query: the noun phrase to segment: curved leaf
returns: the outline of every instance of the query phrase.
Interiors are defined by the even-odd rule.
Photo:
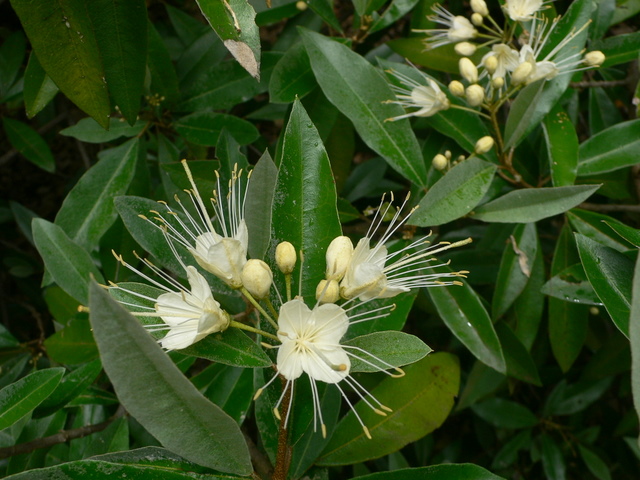
[[[417,337],[399,331],[383,331],[357,337],[343,343],[344,350],[352,357],[350,372],[375,372],[392,367],[399,367],[413,363],[423,358],[433,350]],[[376,360],[381,359],[384,363]]]

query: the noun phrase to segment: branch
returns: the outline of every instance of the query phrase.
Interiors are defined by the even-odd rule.
[[[633,212],[640,213],[640,205],[616,205],[598,204],[584,202],[577,207],[592,211],[601,212]]]

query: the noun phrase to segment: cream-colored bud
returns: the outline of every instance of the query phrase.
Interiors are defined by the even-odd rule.
[[[307,2],[303,0],[298,0],[295,5],[297,10],[301,11],[305,11],[308,7],[308,6]]]
[[[462,83],[456,80],[454,80],[449,83],[448,87],[452,95],[457,96],[455,97],[460,97],[464,96],[464,87]]]
[[[441,154],[436,154],[438,155],[435,155],[432,161],[432,165],[434,169],[438,171],[442,171],[446,169],[448,165],[449,161],[445,156]]]
[[[511,79],[511,83],[514,85],[519,85],[525,83],[527,79],[533,68],[533,65],[529,62],[523,62],[516,68],[512,74]]]
[[[474,54],[476,50],[477,46],[469,42],[460,42],[455,45],[454,49],[458,55],[463,56],[470,56]]]
[[[281,272],[285,274],[290,274],[296,266],[297,257],[295,249],[291,243],[285,241],[278,244],[276,248],[275,257],[276,263]]]
[[[492,82],[492,86],[496,89],[499,89],[503,87],[505,82],[503,77],[494,77],[491,82]]]
[[[465,92],[467,102],[470,106],[474,107],[479,106],[483,103],[484,99],[484,88],[477,84],[475,84],[468,87]]]
[[[498,60],[496,56],[497,55],[491,55],[485,58],[483,63],[486,70],[489,74],[493,75],[497,69],[498,67]]]
[[[600,51],[591,51],[584,55],[583,63],[588,66],[594,67],[598,67],[603,64],[606,58],[604,54]]]
[[[450,160],[451,160],[452,156],[452,154],[450,150],[446,150],[444,154],[447,159]]]
[[[484,20],[482,15],[478,13],[473,13],[471,16],[471,22],[476,26],[480,26],[483,24],[483,20]]]
[[[483,154],[489,151],[493,148],[494,144],[494,139],[490,136],[484,136],[477,141],[474,148],[475,153],[479,155]]]
[[[264,261],[257,259],[249,259],[243,268],[241,275],[243,285],[256,300],[265,299],[269,294],[273,279],[273,275],[271,269]]]
[[[470,5],[474,13],[480,14],[481,16],[485,17],[489,15],[488,7],[487,6],[485,1],[483,0],[471,0]]]
[[[478,72],[477,68],[469,58],[464,57],[459,60],[459,68],[461,76],[471,84],[477,83],[478,79]]]
[[[316,298],[321,304],[328,303],[335,303],[340,297],[340,289],[338,281],[333,279],[331,280],[321,280],[318,285],[316,291]]]
[[[326,273],[326,278],[340,281],[343,277],[351,261],[352,253],[354,248],[351,239],[345,236],[340,236],[333,239],[326,251],[326,262],[327,266]]]

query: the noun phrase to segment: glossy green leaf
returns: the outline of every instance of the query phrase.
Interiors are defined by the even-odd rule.
[[[13,147],[32,163],[49,172],[55,171],[55,161],[52,153],[48,145],[40,135],[28,125],[17,120],[7,117],[2,118],[4,130],[9,141]]]
[[[471,158],[455,166],[431,187],[419,203],[419,208],[412,214],[409,224],[423,226],[434,226],[444,224],[460,218],[470,212],[481,200],[489,188],[496,170],[496,166],[476,158]]]
[[[104,279],[94,264],[89,254],[79,245],[68,237],[60,227],[42,219],[34,219],[32,226],[35,244],[44,261],[46,267],[56,283],[74,298],[86,306],[88,299],[88,282],[91,275],[100,283],[104,283]]]
[[[386,307],[394,306],[396,307],[388,310],[389,314],[383,317],[363,322],[352,324],[342,340],[346,340],[380,331],[395,330],[401,330],[406,322],[418,293],[415,289],[413,291],[402,293],[394,297],[374,300],[368,302],[354,307],[350,312],[350,316],[361,315],[365,313]]]
[[[250,143],[257,139],[259,134],[256,128],[250,123],[238,117],[225,114],[206,111],[191,114],[182,118],[174,124],[176,131],[188,141],[197,145],[214,146],[218,143],[219,136],[222,129],[227,129],[230,134],[242,145]]]
[[[60,330],[45,340],[44,344],[47,349],[48,356],[53,360],[59,363],[71,365],[76,365],[93,360],[98,357],[98,351],[94,340],[89,321],[86,314],[81,314],[72,319],[66,327]]]
[[[249,164],[246,157],[242,151],[242,147],[224,127],[221,131],[216,147],[215,155],[220,164],[218,172],[223,179],[232,179],[234,170],[241,171],[248,175],[248,168]]]
[[[92,325],[105,369],[119,398],[127,410],[153,435],[166,447],[192,461],[223,472],[247,475],[252,471],[248,450],[243,437],[236,423],[216,406],[203,397],[183,375],[156,342],[134,318],[114,301],[95,281],[91,286],[90,308]]]
[[[554,480],[566,480],[566,466],[562,452],[560,448],[552,437],[546,433],[541,436],[541,452],[543,469],[547,479]]]
[[[378,415],[362,401],[356,404],[357,411],[370,432],[372,439],[368,439],[358,422],[353,412],[349,412],[339,423],[318,464],[323,465],[344,465],[374,459],[393,452],[422,437],[439,427],[447,417],[453,406],[454,397],[458,394],[460,372],[457,357],[447,353],[437,353],[427,357],[405,369],[406,375],[401,378],[387,378],[371,391],[372,395],[393,410],[385,416]]]
[[[531,355],[523,344],[508,325],[504,322],[498,322],[495,327],[502,349],[506,365],[507,375],[532,384],[538,386],[543,386],[535,363]]]
[[[148,54],[147,63],[151,76],[151,80],[149,88],[151,94],[154,95],[170,104],[176,101],[179,95],[178,79],[173,63],[161,36],[152,24],[148,22],[147,32]]]
[[[505,148],[507,149],[516,147],[524,139],[526,135],[531,129],[531,119],[536,116],[536,112],[540,105],[540,100],[543,92],[547,84],[546,80],[540,80],[532,84],[528,85],[521,91],[513,102],[505,126],[504,136]],[[537,115],[540,121],[543,116]]]
[[[605,221],[605,223],[621,237],[628,242],[633,245],[640,248],[640,230],[633,228],[621,223],[617,223],[609,222]]]
[[[279,220],[272,224],[272,239],[270,252],[274,252],[277,244],[283,241],[289,241],[298,251],[302,250],[304,257],[301,295],[310,301],[315,302],[315,292],[318,282],[324,277],[326,248],[333,239],[341,234],[336,204],[335,186],[331,173],[330,163],[317,131],[300,102],[295,101],[284,135],[282,153],[273,202],[272,218]],[[299,262],[292,274],[293,278],[299,278]],[[277,271],[274,264],[272,270]],[[274,256],[269,254],[270,259]]]
[[[217,373],[213,380],[203,392],[207,398],[220,407],[241,426],[246,416],[248,411],[251,407],[255,391],[253,385],[253,374],[251,369],[219,365],[214,365],[210,366],[216,368]]]
[[[475,414],[496,428],[517,429],[528,428],[536,426],[539,422],[538,418],[525,406],[516,402],[498,397],[494,397],[471,407]]]
[[[55,222],[70,238],[88,250],[93,249],[98,243],[100,239],[116,220],[117,214],[113,200],[116,196],[123,195],[127,191],[136,171],[136,166],[139,154],[139,139],[133,139],[115,148],[101,151],[102,155],[99,161],[83,175],[65,199],[56,217]]]
[[[603,68],[633,61],[638,58],[640,51],[640,32],[633,32],[624,34],[614,35],[600,41],[594,42],[591,46],[591,50],[601,50],[605,55],[605,61],[602,65]]]
[[[353,480],[463,480],[503,480],[503,478],[496,475],[477,465],[468,463],[469,464],[450,464],[434,465],[426,467],[403,469],[392,471],[375,473],[368,475],[355,477]]]
[[[317,84],[312,70],[309,58],[302,43],[297,43],[292,46],[278,62],[275,67],[270,80],[269,87],[269,93],[271,102],[278,103],[292,103],[296,98],[302,98],[317,86]]]
[[[592,175],[611,171],[637,164],[637,153],[640,146],[640,120],[636,119],[617,124],[602,131],[588,139],[579,146],[578,175]]]
[[[392,3],[381,11],[381,13],[376,12],[372,12],[372,17],[373,21],[369,27],[369,32],[372,33],[386,28],[411,11],[420,0],[399,0]]]
[[[31,412],[49,396],[57,387],[64,373],[64,368],[51,368],[33,372],[12,384],[0,390],[0,430],[7,428],[19,421],[23,417]]]
[[[523,291],[529,279],[534,261],[537,253],[538,243],[536,227],[533,223],[516,225],[503,253],[500,265],[492,302],[492,316],[494,320],[502,316]]]
[[[631,381],[633,397],[633,401],[636,413],[640,416],[640,256],[635,265],[633,281],[632,302],[630,315],[629,336],[632,360],[631,367]]]
[[[273,362],[269,359],[261,348],[243,332],[233,328],[221,333],[209,335],[199,342],[180,351],[180,353],[191,355],[233,366],[250,367],[266,367],[271,366]]]
[[[374,372],[393,367],[399,367],[413,363],[423,358],[433,350],[417,337],[399,331],[382,331],[354,338],[342,343],[343,347],[351,357],[351,372]]]
[[[404,110],[398,105],[383,102],[396,99],[380,72],[363,58],[345,46],[319,34],[302,29],[301,34],[314,74],[325,95],[354,125],[357,131],[367,145],[382,156],[391,166],[408,179],[419,185],[424,185],[426,180],[426,171],[418,143],[407,119],[385,123],[386,119],[404,114]]]
[[[23,92],[27,117],[32,118],[41,111],[55,96],[59,90],[53,81],[46,73],[40,64],[36,56],[32,51],[24,76],[24,90]]]
[[[633,276],[633,261],[615,250],[600,244],[580,234],[576,234],[576,240],[581,260],[587,276],[596,293],[604,305],[616,326],[625,336],[629,337],[629,321],[632,287],[630,280]]]
[[[545,294],[569,302],[590,305],[603,305],[587,279],[584,269],[581,264],[575,264],[560,272],[545,283],[541,290]]]
[[[147,13],[145,0],[128,0],[124,2],[116,0],[93,0],[88,9],[104,69],[106,82],[112,99],[129,123],[133,126],[140,109],[140,103],[145,78],[147,51]]]
[[[502,373],[506,373],[506,367],[501,346],[490,318],[481,300],[474,290],[465,281],[463,286],[454,286],[442,288],[428,288],[427,290],[442,320],[456,337],[465,345],[474,356],[487,365]]]
[[[251,258],[263,259],[268,248],[271,235],[271,213],[277,175],[277,169],[267,149],[253,169],[245,200],[245,219],[249,233],[248,253]]]
[[[113,118],[109,119],[109,130],[106,130],[93,119],[89,117],[82,119],[75,124],[60,131],[61,135],[69,136],[88,143],[103,143],[110,142],[121,137],[131,137],[138,136],[148,123],[141,120],[132,125],[127,124],[123,119]]]
[[[473,213],[471,217],[486,222],[509,223],[530,223],[562,213],[582,203],[598,189],[601,185],[579,185],[571,186],[515,190],[504,195],[479,207]]]
[[[55,2],[40,3],[35,9],[32,0],[12,0],[11,4],[18,16],[42,67],[64,94],[81,109],[90,115],[104,128],[108,128],[109,118],[111,111],[109,96],[104,82],[105,74],[94,26],[85,3],[81,0],[62,0]]]
[[[600,480],[611,480],[611,474],[606,462],[594,452],[581,445],[578,445],[580,455],[582,459],[591,473]]]
[[[255,9],[245,0],[230,0],[226,2],[221,2],[217,0],[197,0],[198,6],[213,29],[221,39],[226,47],[242,67],[256,79],[260,80],[260,40],[258,28],[255,22]]]
[[[610,216],[591,211],[578,209],[571,209],[566,215],[569,221],[574,230],[583,235],[599,243],[614,249],[618,251],[623,252],[633,248],[633,244],[625,241],[617,232],[613,227],[616,226],[625,226],[621,222]]]
[[[618,109],[617,105],[604,88],[598,87],[589,89],[589,130],[592,136],[593,136],[616,124],[624,122],[622,116]]]
[[[542,125],[553,186],[558,187],[572,185],[574,184],[577,174],[578,153],[579,141],[575,128],[565,111],[556,105],[551,111],[543,120]]]
[[[431,69],[452,74],[459,74],[459,55],[455,54],[454,43],[431,49],[425,49],[424,37],[418,35],[407,38],[398,38],[388,41],[387,44],[392,50],[413,63],[419,65],[427,66]],[[483,55],[488,52],[488,49],[478,49],[477,53],[469,58],[477,65],[481,60]]]

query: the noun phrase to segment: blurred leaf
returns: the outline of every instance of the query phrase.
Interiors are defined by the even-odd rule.
[[[598,87],[589,89],[589,129],[592,137],[609,127],[622,123],[623,119],[616,105],[605,89]]]
[[[631,375],[631,381],[634,405],[636,413],[640,416],[640,256],[635,264],[633,282],[633,288],[632,292],[633,298],[630,315],[629,338],[632,352]]]
[[[539,422],[538,418],[525,406],[516,402],[497,397],[481,402],[470,407],[478,416],[496,428],[517,429],[528,428],[536,426]]]
[[[27,124],[11,118],[3,117],[2,119],[4,130],[11,145],[28,160],[45,171],[52,172],[55,170],[55,160],[47,142],[34,130]]]
[[[83,142],[92,143],[103,143],[110,142],[121,137],[133,137],[137,136],[147,127],[147,121],[139,120],[132,125],[128,125],[123,119],[113,118],[109,119],[109,128],[107,131],[93,119],[88,117],[82,119],[72,126],[64,129],[59,132],[61,135],[73,137]]]
[[[31,412],[49,396],[55,390],[61,379],[64,373],[64,368],[50,368],[45,370],[36,371],[22,378],[16,382],[0,390],[0,430],[7,428],[19,421],[23,417]]]
[[[121,307],[95,282],[91,284],[91,299],[90,304],[92,325],[105,369],[122,404],[147,430],[171,450],[205,466],[226,472],[248,475],[252,470],[248,451],[243,437],[236,423],[216,406],[203,397],[183,375],[156,342],[134,318]]]
[[[198,5],[208,22],[240,65],[250,74],[259,81],[260,77],[260,41],[258,28],[255,22],[255,12],[252,6],[245,0],[228,0],[228,2],[222,2],[215,0],[197,0]]]
[[[351,358],[351,372],[375,372],[393,367],[399,367],[413,363],[423,358],[433,350],[417,337],[399,331],[383,331],[357,337],[343,343],[342,345]]]
[[[175,102],[179,96],[177,75],[169,54],[161,36],[155,28],[152,23],[148,23],[147,30],[147,37],[148,51],[147,64],[151,77],[151,82],[149,88],[150,94],[157,96],[158,100],[166,101],[169,104]]]
[[[506,365],[507,375],[532,384],[538,386],[542,385],[537,368],[531,356],[525,347],[512,330],[505,322],[498,322],[495,327],[502,349]]]
[[[592,50],[601,50],[605,55],[605,61],[601,67],[604,68],[629,62],[636,60],[640,51],[640,32],[632,32],[634,33],[620,34],[594,42],[590,46]]]
[[[384,9],[382,13],[372,12],[372,22],[368,30],[370,34],[383,29],[391,25],[413,9],[414,7],[420,0],[398,0],[393,2],[392,2],[386,7]]]
[[[316,82],[307,53],[302,43],[297,43],[292,46],[278,62],[275,67],[269,83],[269,89],[270,101],[276,103],[292,103],[296,98],[302,98],[317,86]]]
[[[212,146],[217,146],[220,133],[223,128],[227,130],[233,137],[237,141],[242,145],[249,144],[256,140],[260,136],[254,125],[236,116],[206,111],[191,114],[183,117],[174,124],[176,131],[188,141],[197,145]]]
[[[487,222],[508,223],[530,223],[562,213],[578,205],[588,199],[601,185],[579,185],[571,186],[515,190],[480,206],[472,213],[470,217]]]
[[[542,125],[545,141],[551,174],[552,182],[555,187],[573,185],[577,174],[578,152],[579,140],[575,128],[570,119],[564,110],[557,105],[551,111],[543,120]]]
[[[459,55],[455,54],[454,43],[431,49],[425,49],[424,37],[420,36],[415,36],[407,38],[398,38],[388,41],[387,44],[391,49],[414,64],[424,66],[434,70],[454,74],[459,74]],[[481,60],[483,55],[488,52],[488,49],[478,49],[477,53],[469,58],[477,65]]]
[[[71,365],[76,365],[93,360],[98,357],[98,353],[89,322],[85,313],[77,316],[71,320],[67,326],[55,333],[45,340],[44,344],[47,350],[48,356],[53,360],[59,363]]]
[[[36,55],[32,52],[29,57],[29,61],[24,74],[24,93],[23,91],[26,113],[28,118],[32,118],[42,110],[55,96],[59,90],[55,83],[46,73],[40,64]]]
[[[562,452],[552,437],[546,434],[541,435],[542,457],[543,470],[548,480],[566,480],[566,467]]]
[[[277,175],[278,171],[268,151],[266,150],[251,172],[251,177],[245,199],[245,219],[249,233],[248,253],[251,258],[263,259],[268,249],[271,235],[271,213]]]
[[[498,452],[493,459],[491,467],[494,469],[505,469],[516,462],[518,458],[518,453],[522,450],[530,450],[532,445],[531,430],[529,429],[520,432],[508,441],[504,443],[503,447]]]
[[[479,466],[470,464],[446,464],[415,468],[395,470],[396,471],[374,473],[369,475],[356,477],[352,480],[463,480],[503,480],[503,477],[499,477]]]
[[[580,234],[576,234],[576,240],[581,259],[586,275],[598,296],[604,305],[616,326],[625,336],[629,337],[629,321],[632,287],[630,280],[633,275],[633,262],[628,258],[615,250],[600,244]]]
[[[583,446],[579,444],[578,446],[581,458],[582,458],[591,473],[600,480],[611,480],[611,476],[609,468],[606,463],[597,454]]]
[[[469,372],[456,406],[456,413],[473,405],[494,393],[506,382],[506,376],[476,360]]]
[[[335,30],[340,33],[344,32],[343,31],[340,22],[336,17],[333,6],[333,0],[308,0],[308,4],[310,9],[320,17],[329,25]]]
[[[578,172],[580,176],[597,174],[611,171],[637,164],[637,152],[640,147],[640,119],[636,119],[614,125],[594,135],[581,144],[579,149]]]
[[[430,188],[420,202],[418,210],[412,214],[409,224],[423,226],[435,226],[451,222],[469,213],[481,200],[489,188],[496,170],[496,166],[476,158],[471,158],[455,166]]]
[[[93,0],[87,9],[90,16],[104,70],[106,82],[112,99],[129,123],[133,126],[140,109],[140,103],[145,77],[147,53],[147,13],[145,0],[129,0],[125,2],[114,0]]]
[[[527,351],[531,351],[538,334],[539,329],[545,308],[545,298],[541,290],[546,277],[545,273],[544,256],[539,241],[531,270],[531,274],[525,287],[521,294],[515,299],[506,322],[511,325],[515,323],[514,333],[523,344]]]
[[[126,192],[134,176],[138,159],[140,145],[138,139],[132,139],[117,147],[102,151],[100,160],[83,175],[66,197],[56,217],[55,222],[71,239],[90,251],[97,246],[100,239],[116,220],[117,215],[113,199]]]
[[[18,16],[42,67],[64,94],[81,109],[94,118],[103,128],[108,128],[111,110],[108,93],[104,82],[105,74],[95,29],[86,4],[81,0],[64,0],[41,3],[35,8],[31,0],[12,0],[11,4]]]
[[[5,37],[3,37],[3,42],[0,46],[0,101],[4,102],[11,93],[12,87],[15,83],[21,68],[26,51],[26,40],[23,32],[19,30],[12,32],[8,31]]]
[[[573,209],[566,213],[572,227],[579,233],[599,243],[621,252],[624,252],[632,248],[632,244],[628,243],[620,238],[620,236],[613,227],[615,225],[624,225],[619,221],[610,216],[586,210],[577,209]]]
[[[360,417],[371,433],[372,439],[368,439],[351,410],[339,423],[318,465],[344,465],[374,459],[393,452],[433,431],[443,423],[452,408],[454,396],[458,393],[460,372],[457,357],[447,353],[437,353],[427,357],[405,369],[406,375],[401,378],[386,378],[370,393],[384,405],[388,405],[393,411],[384,416],[378,415],[361,400],[356,406]]]
[[[326,96],[343,114],[349,118],[364,141],[368,146],[385,158],[390,165],[409,180],[424,186],[426,178],[426,171],[418,143],[407,119],[392,122],[385,122],[389,118],[401,115],[405,112],[399,105],[384,102],[395,98],[390,88],[379,71],[363,58],[345,46],[319,34],[301,29],[301,35],[317,80]]]
[[[609,388],[614,378],[610,376],[600,380],[595,381],[591,380],[584,380],[570,385],[563,379],[548,396],[545,403],[543,413],[545,415],[572,415],[582,411],[602,397],[602,396]]]

